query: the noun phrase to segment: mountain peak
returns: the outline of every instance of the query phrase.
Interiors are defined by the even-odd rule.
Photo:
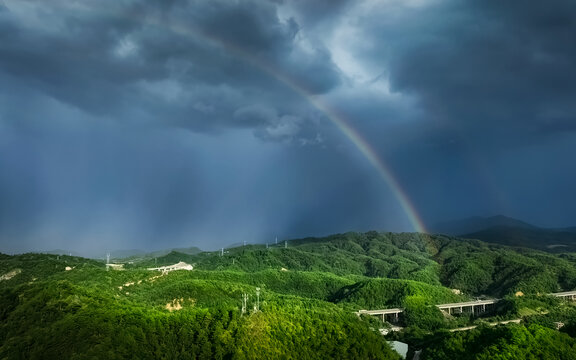
[[[494,215],[496,216],[484,217],[478,216],[439,223],[431,227],[432,232],[440,233],[450,235],[459,235],[473,233],[482,230],[494,227],[499,227],[503,226],[510,227],[514,227],[526,229],[538,229],[538,227],[517,219],[503,215]]]
[[[510,217],[503,215],[498,215],[494,216],[485,218],[486,222],[494,226],[512,226],[524,228],[537,229],[538,227],[523,221]]]

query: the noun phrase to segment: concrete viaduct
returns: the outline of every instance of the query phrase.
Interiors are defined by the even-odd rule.
[[[480,314],[486,312],[487,308],[499,302],[502,299],[492,299],[488,300],[482,300],[436,305],[439,309],[448,313],[449,314],[460,314],[466,312],[474,314]],[[359,310],[356,314],[359,316],[363,314],[375,316],[381,316],[383,321],[389,320],[392,322],[397,322],[400,314],[402,314],[404,310],[403,308],[390,308],[392,309],[372,310]],[[567,292],[552,293],[548,295],[559,297],[568,300],[576,301],[576,291],[569,291]]]

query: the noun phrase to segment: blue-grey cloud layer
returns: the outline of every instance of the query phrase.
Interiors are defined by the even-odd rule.
[[[570,157],[576,150],[576,6],[572,1],[554,0],[541,5],[516,1],[321,1],[77,1],[4,1],[0,8],[0,250],[11,251],[60,247],[94,250],[106,247],[155,247],[191,245],[214,247],[243,240],[258,241],[275,236],[299,236],[368,229],[412,230],[389,186],[310,98],[318,97],[357,128],[394,173],[424,219],[429,222],[466,215],[504,213],[544,225],[556,226],[576,224],[575,190],[576,172]]]

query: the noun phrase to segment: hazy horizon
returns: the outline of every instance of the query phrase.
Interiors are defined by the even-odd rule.
[[[183,242],[176,246],[162,247],[162,242],[158,242],[156,247],[136,247],[132,248],[110,247],[86,247],[68,248],[64,249],[60,248],[34,248],[6,251],[0,248],[0,253],[4,253],[12,255],[30,252],[50,253],[53,252],[71,253],[74,257],[75,255],[92,258],[105,259],[107,253],[111,253],[113,257],[126,257],[117,254],[128,252],[138,252],[147,253],[177,249],[183,249],[195,247],[203,251],[218,251],[222,248],[230,248],[244,246],[244,241],[234,241],[217,245],[200,247],[192,244],[201,243],[206,243],[210,241],[200,241],[192,239],[189,243]],[[278,237],[246,240],[246,245],[257,245],[284,246],[284,241],[289,241],[309,237],[323,237],[337,234],[328,232],[329,233],[310,234],[299,237]],[[502,217],[512,220],[523,221],[520,219],[516,219],[508,217],[504,215],[495,215],[491,216],[475,216],[459,219],[453,219],[441,221],[431,227],[442,225],[456,223],[463,221],[477,219],[481,219],[485,220],[493,218]],[[531,223],[527,223],[541,229],[560,230],[566,228],[574,228],[573,224],[559,227],[546,227]],[[356,229],[345,232],[366,232],[370,231],[389,232],[395,232],[385,229]],[[443,233],[440,231],[432,230],[427,233]]]

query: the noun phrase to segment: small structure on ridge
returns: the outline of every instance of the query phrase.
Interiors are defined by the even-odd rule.
[[[193,265],[188,264],[184,262],[181,261],[177,263],[177,264],[159,267],[153,268],[149,268],[146,270],[155,271],[159,271],[166,272],[178,270],[186,270],[190,271],[193,270]]]

